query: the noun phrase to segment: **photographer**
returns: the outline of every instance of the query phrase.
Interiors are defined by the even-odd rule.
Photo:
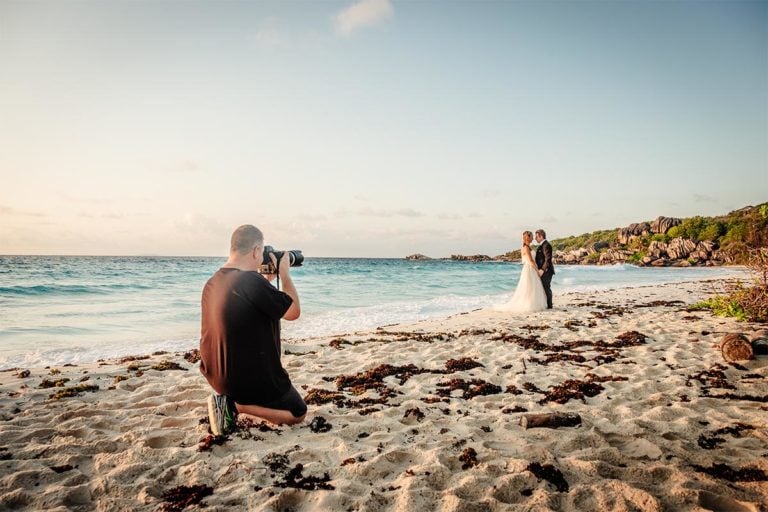
[[[233,232],[228,261],[207,281],[202,294],[202,322],[200,346],[200,369],[215,392],[207,401],[211,431],[216,435],[223,435],[233,427],[238,413],[255,416],[276,424],[298,424],[305,418],[307,407],[281,364],[280,320],[296,320],[300,315],[299,297],[289,273],[292,254],[286,250],[279,262],[269,247],[264,254],[263,232],[251,225],[242,225]],[[270,282],[278,275],[285,291],[278,291]],[[273,266],[266,270],[264,265],[267,255]]]

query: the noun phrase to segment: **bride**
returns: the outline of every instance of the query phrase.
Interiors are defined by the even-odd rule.
[[[538,272],[538,268],[532,256],[530,246],[533,236],[529,230],[522,233],[522,239],[523,245],[521,249],[521,256],[523,265],[519,281],[514,294],[508,302],[496,308],[497,310],[515,312],[532,312],[545,310],[547,307],[547,301],[545,292],[540,278]]]

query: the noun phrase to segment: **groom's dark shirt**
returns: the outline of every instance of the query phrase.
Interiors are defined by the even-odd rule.
[[[545,275],[554,275],[555,271],[552,262],[552,248],[548,241],[545,240],[537,247],[535,259],[538,268],[543,271]]]

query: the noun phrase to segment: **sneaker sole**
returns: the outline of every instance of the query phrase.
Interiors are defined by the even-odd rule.
[[[217,411],[216,401],[213,396],[209,396],[208,401],[208,412],[210,427],[213,434],[218,436],[223,435],[223,432],[219,430],[217,421],[215,421],[217,417],[217,412],[219,413],[218,417],[223,417],[222,411]]]

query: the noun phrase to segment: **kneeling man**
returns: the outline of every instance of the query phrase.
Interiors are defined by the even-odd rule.
[[[273,274],[265,275],[257,272],[262,264],[264,243],[262,231],[251,225],[244,225],[237,228],[232,235],[228,262],[207,281],[202,294],[202,324],[200,346],[200,369],[215,392],[207,401],[211,431],[216,435],[223,435],[233,427],[238,413],[259,417],[275,424],[297,424],[305,418],[307,407],[281,364],[280,319],[294,320],[300,317],[299,296],[289,274],[290,264],[287,250],[279,263],[270,255],[277,268],[284,291],[279,291],[269,282],[277,276]]]

